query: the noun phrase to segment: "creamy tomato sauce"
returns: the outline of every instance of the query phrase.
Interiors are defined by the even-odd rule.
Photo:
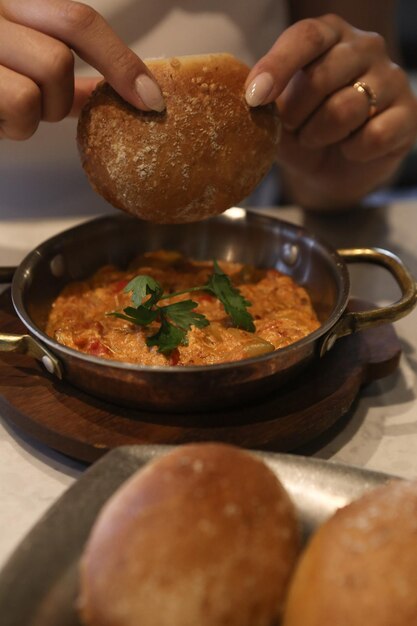
[[[146,338],[157,331],[158,326],[141,327],[106,314],[132,305],[130,294],[123,291],[128,282],[139,274],[147,274],[160,282],[166,292],[174,292],[205,284],[213,271],[213,263],[190,260],[175,252],[159,251],[140,255],[125,272],[111,266],[102,267],[89,279],[69,284],[56,299],[50,312],[46,332],[61,344],[88,354],[118,361],[144,365],[208,365],[258,356],[295,342],[318,328],[319,323],[306,290],[297,284],[289,277],[274,269],[261,270],[237,263],[219,261],[219,265],[251,305],[248,310],[254,318],[256,333],[234,328],[222,305],[215,297],[202,290],[165,300],[163,305],[189,298],[198,303],[196,311],[205,315],[211,324],[203,328],[192,327],[188,334],[188,345],[180,345],[167,356],[158,352],[156,347],[148,348]]]

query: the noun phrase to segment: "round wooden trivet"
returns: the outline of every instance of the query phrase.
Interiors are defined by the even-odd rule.
[[[35,360],[24,355],[0,353],[0,414],[9,422],[48,446],[78,460],[92,462],[114,447],[130,444],[179,444],[195,441],[222,441],[249,448],[288,451],[309,443],[345,417],[363,385],[373,380],[387,376],[397,368],[401,351],[398,339],[392,325],[385,325],[340,339],[326,356],[314,363],[293,381],[273,394],[259,399],[252,404],[222,411],[176,414],[127,409],[106,403],[48,375]],[[21,333],[26,330],[13,311],[9,290],[0,296],[0,332]],[[363,303],[351,303],[351,308],[363,308]]]

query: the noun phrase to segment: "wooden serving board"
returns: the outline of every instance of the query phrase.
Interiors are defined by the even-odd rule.
[[[179,414],[145,411],[122,408],[94,398],[63,381],[59,381],[47,374],[37,362],[29,356],[0,352],[0,413],[7,421],[48,446],[81,461],[92,462],[114,447],[131,444],[180,444],[193,441],[222,441],[249,448],[279,451],[293,450],[311,442],[338,422],[342,425],[363,384],[391,374],[398,366],[401,348],[392,325],[385,325],[340,339],[326,356],[314,363],[293,381],[273,394],[258,400],[252,404],[222,411]],[[25,329],[13,311],[9,290],[0,295],[0,333],[24,333]],[[364,308],[363,303],[351,303],[351,308]]]

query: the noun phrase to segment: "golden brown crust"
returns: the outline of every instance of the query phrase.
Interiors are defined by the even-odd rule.
[[[213,54],[151,61],[147,63],[162,89],[167,109],[162,113],[140,111],[129,105],[105,82],[99,85],[84,108],[79,119],[77,140],[83,166],[93,188],[115,207],[154,222],[167,223],[196,221],[217,214],[238,203],[252,191],[269,169],[274,160],[280,126],[275,104],[253,109],[246,104],[244,97],[244,85],[249,68],[229,54]]]
[[[294,508],[286,492],[272,472],[262,461],[242,450],[221,444],[192,444],[179,447],[173,452],[148,465],[145,469],[135,474],[112,498],[102,511],[90,536],[81,564],[81,613],[86,626],[212,626],[222,624],[230,626],[271,626],[281,610],[288,580],[298,552],[298,530]]]
[[[417,483],[396,481],[373,491],[339,511],[317,531],[300,560],[290,587],[283,626],[322,626],[327,623],[336,626],[366,625],[371,626],[407,626],[417,623]]]

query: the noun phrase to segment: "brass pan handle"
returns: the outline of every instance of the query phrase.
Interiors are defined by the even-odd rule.
[[[14,352],[26,354],[35,358],[42,363],[46,370],[60,379],[63,377],[62,369],[59,360],[48,349],[44,347],[42,343],[31,336],[26,334],[19,335],[0,333],[0,352]],[[7,284],[12,282],[13,276],[17,268],[15,267],[0,267],[0,284]]]
[[[10,352],[26,354],[35,358],[42,363],[46,370],[60,379],[63,377],[62,369],[59,361],[52,352],[51,352],[46,348],[41,343],[31,336],[26,334],[23,335],[5,334],[0,333],[0,352]]]
[[[353,249],[338,249],[338,253],[346,263],[372,263],[384,267],[392,274],[401,290],[401,298],[396,302],[385,307],[376,308],[361,312],[345,312],[323,341],[320,352],[321,356],[330,349],[338,338],[372,327],[387,323],[391,323],[406,315],[413,309],[417,302],[417,283],[399,257],[389,251],[378,248],[355,248]]]
[[[17,268],[15,267],[0,267],[0,284],[7,284],[12,282],[13,276]]]

